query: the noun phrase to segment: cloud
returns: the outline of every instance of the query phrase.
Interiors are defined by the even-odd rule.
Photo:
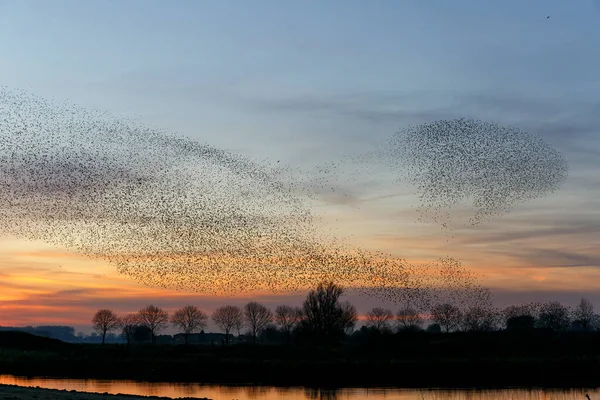
[[[574,289],[562,290],[510,290],[503,289],[494,291],[494,297],[496,301],[496,305],[501,308],[511,305],[525,304],[532,302],[543,302],[558,301],[567,306],[574,307],[578,304],[581,298],[586,298],[596,305],[596,312],[600,307],[600,293],[596,290],[578,290]]]
[[[447,106],[432,106],[436,102],[431,102],[426,106],[421,108],[415,107],[415,100],[427,98],[426,94],[386,93],[368,93],[337,95],[333,96],[310,96],[279,98],[246,98],[233,100],[244,109],[272,113],[284,113],[300,115],[307,115],[333,118],[340,116],[349,120],[361,120],[370,123],[388,122],[399,123],[410,121],[419,121],[452,117],[455,113]]]
[[[518,262],[525,262],[538,267],[551,268],[580,267],[600,268],[600,254],[583,254],[579,252],[537,247],[529,248],[526,247],[515,250],[512,255],[514,258],[518,258]]]
[[[339,126],[344,127],[352,121],[362,121],[371,124],[375,123],[390,122],[397,124],[397,128],[413,124],[442,119],[450,119],[463,117],[492,120],[501,124],[514,124],[520,128],[567,145],[577,145],[575,138],[598,132],[600,119],[600,101],[593,96],[586,97],[576,93],[561,93],[561,96],[527,95],[520,93],[481,91],[460,92],[432,91],[411,93],[400,91],[396,92],[369,92],[334,95],[317,95],[292,97],[231,99],[234,104],[251,110],[278,114],[283,113],[302,116],[341,118]]]
[[[567,209],[567,214],[561,218],[544,219],[544,217],[521,215],[519,220],[510,217],[505,221],[501,221],[494,227],[487,229],[484,227],[478,230],[476,235],[470,236],[460,240],[475,245],[485,244],[491,246],[502,243],[511,242],[521,242],[534,240],[539,242],[546,241],[554,241],[559,237],[567,237],[571,241],[578,241],[573,237],[580,236],[584,240],[594,235],[600,235],[600,219],[596,219],[589,215],[585,215],[569,213]]]

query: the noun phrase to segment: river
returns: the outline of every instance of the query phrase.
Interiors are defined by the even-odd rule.
[[[87,392],[118,394],[117,393],[149,396],[182,397],[206,397],[216,400],[359,400],[363,399],[376,400],[539,400],[586,400],[585,396],[588,392],[592,400],[600,400],[600,389],[576,389],[558,390],[536,389],[473,390],[455,389],[419,389],[373,388],[314,389],[299,387],[288,388],[259,386],[249,387],[195,384],[196,383],[156,383],[119,380],[105,380],[38,378],[29,378],[6,375],[0,375],[0,383],[30,387],[73,390]]]

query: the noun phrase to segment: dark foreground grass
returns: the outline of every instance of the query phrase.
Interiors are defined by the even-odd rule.
[[[569,334],[557,335],[545,332],[523,335],[516,335],[500,332],[481,335],[457,334],[443,335],[425,334],[393,336],[372,341],[329,348],[308,345],[280,346],[254,345],[212,346],[176,346],[72,345],[52,343],[47,347],[36,345],[35,349],[27,350],[23,345],[12,346],[0,337],[0,373],[30,376],[43,376],[83,378],[126,379],[150,381],[193,382],[221,384],[244,384],[286,386],[351,387],[387,386],[396,387],[479,387],[483,388],[506,387],[600,387],[600,334]]]

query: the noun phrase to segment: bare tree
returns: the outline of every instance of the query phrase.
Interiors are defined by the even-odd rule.
[[[539,316],[537,322],[538,327],[552,330],[557,332],[566,330],[570,326],[569,309],[558,302],[550,302],[542,305],[541,304]]]
[[[588,300],[583,297],[574,312],[573,315],[575,322],[579,324],[581,328],[587,331],[592,329],[595,316],[594,313],[594,309],[593,304]]]
[[[535,326],[535,322],[539,313],[539,309],[542,303],[530,303],[526,304],[509,306],[501,312],[501,316],[504,320],[504,325],[507,330],[517,330],[530,329]]]
[[[375,328],[380,331],[386,331],[390,330],[390,322],[393,318],[393,312],[389,309],[385,309],[381,307],[376,307],[369,311],[366,316],[367,318],[367,325]]]
[[[400,309],[396,315],[396,319],[398,324],[398,330],[415,330],[420,328],[423,324],[423,320],[419,314],[415,309],[408,307]]]
[[[499,319],[499,314],[494,309],[480,306],[472,306],[464,314],[462,323],[464,331],[485,332],[489,332],[497,329]]]
[[[273,317],[272,312],[265,306],[257,302],[252,301],[246,304],[244,308],[244,318],[248,328],[249,328],[253,337],[253,342],[256,343],[257,337],[267,325],[272,321]]]
[[[225,340],[227,345],[229,342],[229,335],[232,329],[236,329],[240,330],[243,325],[243,313],[239,307],[230,305],[218,308],[212,315],[212,319],[215,324],[225,333]]]
[[[137,315],[133,314],[127,314],[119,318],[119,326],[122,332],[122,336],[125,338],[128,345],[131,343],[134,333],[138,325],[138,319]]]
[[[243,329],[245,325],[245,322],[243,316],[243,310],[242,313],[242,317],[235,322],[234,327],[234,328],[237,333],[238,337],[240,336]]]
[[[295,326],[298,324],[302,317],[302,312],[301,308],[282,305],[276,307],[274,318],[275,321],[286,334],[287,340],[290,341],[291,339],[291,333]]]
[[[343,288],[332,282],[324,282],[319,284],[316,290],[311,290],[303,304],[303,326],[313,333],[316,338],[325,342],[331,342],[339,340],[344,332],[352,328],[356,320],[356,309],[349,303],[340,304],[339,299],[343,292]]]
[[[115,330],[118,326],[118,317],[112,310],[106,309],[101,309],[96,312],[92,320],[93,327],[102,337],[102,343],[104,346],[106,334],[111,331]]]
[[[340,303],[341,315],[341,325],[343,330],[346,334],[350,334],[353,330],[358,319],[358,313],[356,307],[348,301]]]
[[[435,306],[432,311],[432,319],[434,323],[439,324],[441,328],[447,332],[458,329],[460,326],[462,318],[462,314],[459,308],[453,305],[448,303],[444,303]]]
[[[160,331],[164,329],[168,326],[169,318],[168,313],[161,308],[153,305],[149,305],[138,312],[138,321],[139,325],[143,326],[149,329],[151,333],[152,339],[152,344],[156,343],[156,337]]]
[[[207,314],[202,311],[195,306],[192,305],[188,305],[176,311],[171,318],[171,323],[181,331],[184,335],[185,344],[188,344],[188,339],[189,335],[206,327],[206,322],[208,318]]]

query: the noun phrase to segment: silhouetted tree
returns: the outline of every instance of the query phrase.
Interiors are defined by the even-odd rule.
[[[229,344],[229,336],[232,329],[236,329],[240,330],[243,325],[243,313],[239,307],[230,305],[228,306],[224,306],[216,309],[212,316],[213,321],[225,334],[225,340],[226,344]]]
[[[127,314],[119,318],[119,326],[121,330],[122,334],[126,341],[128,345],[131,344],[135,330],[138,325],[138,320],[137,315],[133,314]]]
[[[139,311],[137,316],[139,325],[143,326],[148,328],[151,333],[152,341],[153,344],[156,343],[156,336],[164,329],[168,326],[169,318],[168,313],[161,308],[153,305],[149,305]]]
[[[260,335],[260,339],[266,342],[279,343],[283,342],[283,337],[285,334],[285,332],[277,328],[276,324],[270,323],[262,330]]]
[[[234,328],[237,333],[238,337],[240,337],[242,331],[245,326],[245,322],[243,316],[243,310],[242,313],[242,318],[236,321],[234,325]]]
[[[366,314],[367,322],[367,326],[373,327],[380,331],[386,331],[390,330],[390,323],[393,318],[393,312],[389,309],[385,309],[381,307],[375,307],[370,311]]]
[[[434,306],[432,313],[432,318],[433,322],[439,324],[442,329],[446,332],[450,332],[451,330],[455,330],[459,328],[461,324],[462,318],[462,314],[459,308],[449,303],[445,303]]]
[[[145,342],[148,340],[153,340],[152,337],[153,336],[151,330],[146,326],[140,325],[136,325],[133,329],[132,338],[134,342],[143,343],[141,342]]]
[[[539,313],[540,303],[529,303],[527,304],[509,306],[502,311],[505,327],[512,330],[519,329],[526,329],[531,320],[535,321]],[[509,321],[511,321],[511,325],[509,328]],[[520,317],[530,317],[528,318],[518,318]]]
[[[302,317],[302,312],[301,308],[282,305],[276,307],[274,318],[275,321],[279,326],[282,331],[285,332],[288,343],[291,339],[291,333],[292,331],[300,321]]]
[[[592,329],[594,318],[594,309],[593,304],[588,300],[583,297],[575,310],[574,309],[573,317],[574,321],[573,322],[580,326],[583,330],[587,331]]]
[[[419,330],[423,323],[423,320],[419,314],[415,309],[408,307],[400,309],[396,315],[396,318],[398,326],[398,330]]]
[[[253,339],[253,343],[256,343],[257,337],[267,325],[272,321],[273,317],[272,312],[265,306],[257,302],[252,301],[246,304],[244,308],[244,318],[247,325],[251,332]]]
[[[350,334],[353,330],[358,319],[358,313],[356,307],[348,301],[343,301],[340,305],[342,312],[341,321],[342,329],[346,334]]]
[[[480,332],[488,332],[496,330],[497,328],[499,318],[497,312],[493,309],[487,307],[473,306],[468,309],[464,314],[462,321],[463,328],[465,331]]]
[[[428,325],[426,329],[426,332],[433,333],[441,333],[441,327],[439,324],[435,323]]]
[[[105,338],[107,333],[117,328],[119,320],[116,314],[112,310],[106,309],[101,309],[96,312],[92,320],[93,328],[102,336],[102,344],[105,345]]]
[[[197,332],[206,327],[206,322],[208,318],[207,314],[202,311],[195,306],[191,305],[188,305],[176,311],[171,318],[171,323],[183,333],[184,337],[184,341],[187,346],[188,342],[188,338],[190,334]]]
[[[558,302],[549,302],[540,306],[540,313],[537,322],[538,327],[552,330],[558,332],[566,330],[570,326],[569,309]]]
[[[356,318],[356,309],[348,303],[340,304],[339,299],[343,292],[343,288],[332,282],[320,283],[315,290],[311,290],[303,304],[303,312],[304,316],[303,325],[307,329],[313,334],[316,339],[325,342],[333,342],[339,340],[343,334],[345,330],[354,325]]]
[[[522,331],[534,329],[536,320],[533,316],[529,315],[521,315],[519,316],[514,316],[509,318],[506,322],[506,329],[509,331]]]

